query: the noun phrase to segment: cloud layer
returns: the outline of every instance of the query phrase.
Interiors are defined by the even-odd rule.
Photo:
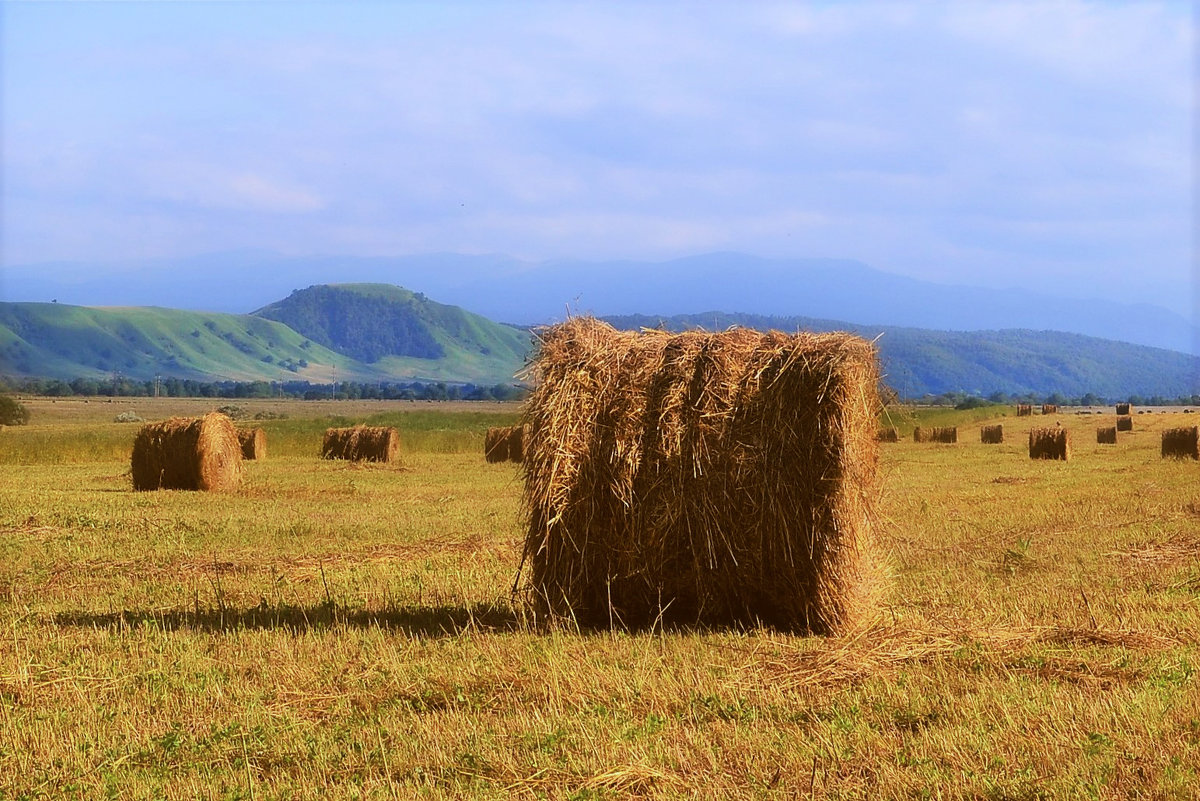
[[[254,247],[294,254],[508,253],[521,258],[666,258],[723,248],[771,256],[828,256],[860,259],[882,269],[947,282],[1017,285],[1190,307],[1192,23],[1186,4],[1027,3],[786,5],[562,4],[4,4],[3,257],[6,267],[51,260],[122,260]]]

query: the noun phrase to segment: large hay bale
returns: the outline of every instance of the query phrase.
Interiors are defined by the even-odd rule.
[[[1016,416],[1020,417],[1023,416],[1032,416],[1032,405],[1028,404],[1018,404],[1016,408]]]
[[[1096,442],[1099,444],[1117,444],[1117,429],[1114,425],[1109,427],[1098,427],[1096,431]]]
[[[899,434],[898,429],[893,426],[880,428],[877,435],[877,440],[880,442],[895,443],[899,442]]]
[[[1132,416],[1127,415],[1118,417],[1116,424],[1116,429],[1119,431],[1133,431],[1133,423]]]
[[[327,429],[324,436],[321,455],[323,459],[336,459],[353,461],[392,462],[398,457],[400,446],[399,432],[393,427],[373,427],[359,425],[353,427]]]
[[[1166,458],[1188,458],[1200,460],[1200,427],[1192,426],[1190,427],[1180,427],[1163,430],[1161,437],[1161,457]]]
[[[262,460],[266,458],[266,449],[267,443],[265,431],[261,428],[238,429],[237,432],[243,459],[250,460]]]
[[[1054,404],[1043,404],[1041,411],[1042,415],[1047,415],[1054,414],[1058,413],[1058,405]]]
[[[1067,429],[1058,427],[1054,428],[1033,428],[1029,434],[1029,454],[1031,459],[1056,459],[1066,461],[1070,459],[1070,438]]]
[[[982,444],[999,444],[1003,443],[1003,424],[990,425],[983,426],[980,431],[980,439]]]
[[[199,418],[172,418],[165,421],[143,425],[135,437],[131,459],[131,471],[134,490],[172,489],[214,491],[231,490],[238,486],[242,477],[242,453],[236,429],[228,416],[214,412]]]
[[[869,343],[847,334],[763,334],[739,328],[722,333],[620,332],[591,318],[577,318],[540,332],[540,343],[530,373],[539,382],[527,404],[525,419],[526,595],[536,611],[589,626],[676,623],[770,625],[784,630],[825,633],[844,630],[861,622],[871,608],[878,577],[870,550],[877,467],[875,350]]]
[[[1131,414],[1131,403],[1117,403],[1115,406],[1117,416],[1123,415],[1127,416]]]
[[[491,427],[486,431],[484,444],[485,460],[489,463],[506,462],[509,458],[509,443],[510,427]]]

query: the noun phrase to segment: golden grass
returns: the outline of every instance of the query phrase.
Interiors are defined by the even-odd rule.
[[[1091,418],[1063,418],[1076,443],[1071,463],[1028,460],[1025,441],[1034,419],[1004,418],[1005,444],[931,448],[902,442],[882,450],[879,547],[893,576],[880,625],[846,637],[801,637],[775,632],[674,628],[589,634],[524,618],[510,594],[522,543],[518,479],[479,460],[485,424],[456,453],[406,447],[410,471],[316,459],[312,438],[247,468],[242,487],[225,494],[129,491],[127,450],[73,462],[36,461],[38,452],[6,441],[0,460],[0,798],[539,798],[1191,798],[1200,780],[1200,488],[1189,465],[1159,459],[1161,432],[1195,416],[1154,414],[1113,446],[1093,443]],[[87,442],[81,423],[38,424],[5,430],[4,438],[42,442]],[[465,412],[437,425],[467,426]]]

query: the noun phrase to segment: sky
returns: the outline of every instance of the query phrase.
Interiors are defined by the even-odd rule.
[[[988,2],[870,3],[230,2],[2,2],[0,268],[12,278],[33,264],[45,275],[58,260],[108,264],[244,249],[295,255],[391,256],[438,252],[504,254],[526,260],[661,260],[721,250],[764,256],[854,258],[882,270],[943,283],[1033,287],[1055,293],[1153,303],[1193,316],[1195,19],[1189,3]]]

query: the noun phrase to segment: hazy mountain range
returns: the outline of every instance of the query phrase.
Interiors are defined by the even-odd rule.
[[[972,286],[936,284],[880,271],[856,261],[832,259],[768,259],[735,253],[716,253],[662,262],[525,262],[504,256],[440,254],[394,258],[322,257],[293,258],[255,250],[116,265],[76,264],[8,268],[0,288],[0,300],[49,300],[86,305],[150,305],[242,313],[275,301],[297,287],[327,283],[367,282],[399,285],[497,321],[526,325],[561,319],[568,313],[673,315],[694,314],[711,309],[788,317],[800,316],[882,326],[899,326],[954,331],[1021,329],[1063,331],[1190,353],[1200,353],[1200,331],[1191,320],[1159,306],[1057,297],[1040,291],[1034,282],[1023,288],[998,290]]]
[[[12,377],[105,378],[118,374],[144,380],[156,375],[199,380],[271,380],[447,381],[489,384],[510,382],[524,364],[533,342],[528,330],[497,322],[400,287],[375,284],[319,285],[296,291],[247,315],[147,307],[95,308],[56,303],[0,303],[0,374]],[[1200,392],[1200,358],[1173,351],[1060,332],[1024,330],[953,332],[894,326],[862,325],[827,319],[708,312],[692,315],[608,316],[617,327],[657,326],[722,330],[734,324],[761,329],[849,330],[877,341],[884,378],[907,396],[956,391],[987,395],[992,392],[1079,395],[1090,392],[1109,397],[1138,395],[1174,397]]]

